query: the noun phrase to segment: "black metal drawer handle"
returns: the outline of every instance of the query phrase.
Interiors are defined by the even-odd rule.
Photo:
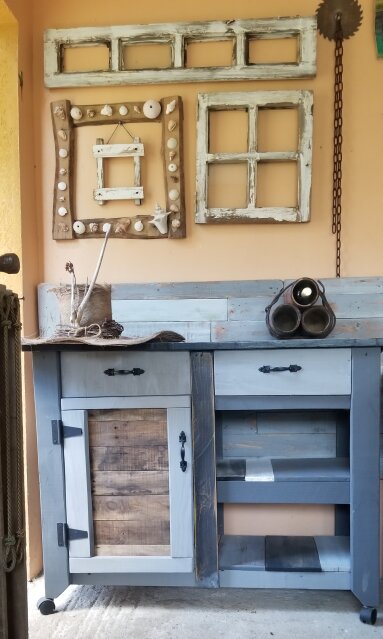
[[[263,366],[258,369],[258,370],[263,373],[278,372],[290,371],[288,372],[294,373],[299,371],[303,369],[302,368],[301,366],[294,364],[289,365],[291,366],[285,367],[272,367],[268,365]]]
[[[104,371],[104,374],[109,376],[124,375],[131,375],[135,376],[144,374],[145,372],[143,369],[139,368],[134,368],[130,370],[118,370],[113,368],[109,368]]]

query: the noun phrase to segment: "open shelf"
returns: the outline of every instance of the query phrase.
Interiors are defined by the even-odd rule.
[[[239,585],[251,587],[291,587],[318,588],[331,587],[335,589],[348,588],[350,579],[350,546],[349,537],[343,536],[270,536],[222,535],[219,545],[219,565],[221,585]]]
[[[291,459],[253,458],[249,459],[225,458],[217,460],[217,494],[219,503],[277,503],[348,504],[350,500],[350,480],[349,459],[341,456],[336,458],[313,458]]]

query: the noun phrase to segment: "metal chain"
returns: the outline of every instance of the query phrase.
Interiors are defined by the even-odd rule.
[[[334,94],[334,128],[333,151],[333,195],[332,218],[332,232],[336,237],[336,278],[340,277],[341,273],[341,241],[342,219],[342,147],[343,137],[342,133],[343,119],[343,36],[341,20],[341,13],[337,13],[336,18],[335,43],[335,71]]]

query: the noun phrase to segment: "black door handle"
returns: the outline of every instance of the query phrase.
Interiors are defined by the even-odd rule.
[[[294,364],[289,365],[291,366],[285,367],[272,367],[268,365],[265,365],[259,368],[258,370],[263,373],[277,372],[281,372],[288,371],[294,373],[299,371],[303,369],[302,368],[301,366]]]
[[[184,472],[185,472],[187,468],[187,462],[185,459],[185,449],[186,435],[184,431],[181,431],[180,435],[179,436],[179,441],[181,444],[181,448],[180,452],[181,456],[180,467],[183,473]]]
[[[124,375],[131,375],[135,376],[144,374],[145,372],[143,369],[139,368],[134,368],[130,370],[118,370],[113,368],[109,368],[104,371],[104,374],[109,376]]]

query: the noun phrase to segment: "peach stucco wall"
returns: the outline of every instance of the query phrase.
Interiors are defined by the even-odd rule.
[[[334,238],[331,233],[332,152],[333,44],[318,35],[318,66],[316,78],[308,80],[244,82],[141,86],[101,87],[47,90],[43,86],[43,30],[47,28],[136,23],[264,17],[290,15],[313,15],[318,5],[316,0],[292,0],[288,4],[283,0],[252,2],[245,0],[196,1],[189,3],[169,0],[129,3],[129,11],[125,3],[96,0],[89,2],[40,0],[34,7],[34,71],[37,145],[36,152],[36,183],[44,264],[44,277],[48,282],[63,279],[65,262],[71,258],[81,279],[91,272],[100,246],[100,240],[55,242],[51,238],[51,217],[54,170],[54,148],[50,122],[49,101],[65,97],[76,103],[100,103],[160,97],[174,92],[183,96],[185,116],[185,167],[187,218],[187,239],[180,241],[158,241],[114,240],[105,257],[100,279],[112,282],[166,281],[297,277],[306,274],[321,277],[334,275]],[[198,225],[194,224],[196,99],[198,92],[306,88],[314,90],[314,136],[312,214],[310,223],[298,225]],[[364,13],[363,23],[357,35],[345,43],[344,118],[343,276],[380,274],[382,269],[380,238],[383,231],[381,204],[383,197],[383,181],[379,179],[379,167],[383,138],[382,73],[383,61],[376,58],[373,23],[373,2],[362,2]],[[81,166],[84,178],[95,173],[94,164]]]

